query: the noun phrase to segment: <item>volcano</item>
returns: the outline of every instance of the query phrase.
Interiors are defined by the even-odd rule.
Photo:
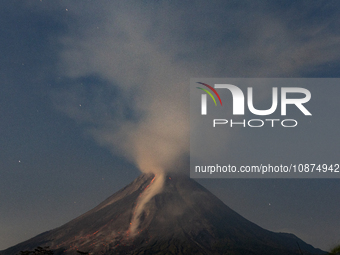
[[[154,178],[154,174],[143,174],[128,185],[104,201],[96,207],[84,214],[60,227],[44,233],[1,252],[4,255],[13,255],[25,250],[32,250],[38,246],[48,246],[57,254],[79,254],[80,252],[88,254],[204,254],[277,255],[324,254],[326,253],[311,246],[292,234],[271,232],[260,227],[244,218],[231,209],[215,196],[195,181],[184,175],[176,174],[166,175],[163,188],[158,194],[150,198],[141,212],[135,234],[129,233],[130,226],[139,198],[144,191],[151,187]]]

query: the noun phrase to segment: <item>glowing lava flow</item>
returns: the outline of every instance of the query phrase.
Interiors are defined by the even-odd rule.
[[[165,179],[165,174],[155,174],[155,176],[150,183],[144,190],[139,197],[137,203],[130,225],[130,227],[128,231],[128,236],[132,237],[136,235],[136,231],[139,225],[140,218],[145,206],[148,201],[162,190]]]

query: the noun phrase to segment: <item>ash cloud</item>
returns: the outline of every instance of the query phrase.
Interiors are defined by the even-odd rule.
[[[109,147],[115,154],[119,154],[136,163],[142,172],[158,173],[173,168],[173,163],[181,159],[189,150],[189,98],[188,89],[189,79],[193,77],[297,77],[311,67],[317,67],[339,59],[340,51],[339,47],[340,36],[331,32],[329,26],[335,21],[330,14],[327,22],[310,23],[309,14],[314,8],[319,8],[318,4],[311,4],[305,12],[296,13],[296,8],[278,6],[269,2],[254,4],[248,0],[241,4],[236,2],[211,4],[200,0],[194,3],[161,1],[157,2],[125,1],[122,3],[97,3],[87,2],[80,6],[77,1],[71,4],[64,2],[76,23],[69,28],[70,34],[59,39],[63,46],[60,56],[60,72],[68,79],[79,83],[54,93],[54,97],[57,107],[79,122],[85,125],[86,132],[94,137],[101,145]],[[86,95],[88,88],[78,81],[90,76],[98,77],[106,82],[91,82],[91,94]],[[324,12],[332,12],[330,5]]]
[[[89,30],[82,31],[84,37],[71,36],[62,39],[66,49],[62,53],[61,58],[66,76],[70,79],[76,79],[92,74],[105,78],[108,82],[104,88],[107,92],[112,87],[118,87],[120,95],[110,101],[103,102],[100,95],[82,104],[84,88],[80,86],[55,93],[58,108],[80,122],[89,124],[87,130],[101,145],[108,146],[115,153],[119,153],[136,163],[142,172],[150,172],[155,173],[171,169],[171,162],[175,162],[184,154],[188,152],[189,112],[188,113],[187,72],[173,62],[172,53],[157,49],[157,43],[150,41],[146,36],[150,29],[150,25],[144,14],[136,7],[131,10],[123,8],[118,11],[111,5],[112,16],[96,27],[88,28]],[[127,118],[124,110],[128,109],[131,103],[135,118]],[[114,113],[98,112],[98,109],[108,109]],[[104,89],[94,84],[94,90]]]

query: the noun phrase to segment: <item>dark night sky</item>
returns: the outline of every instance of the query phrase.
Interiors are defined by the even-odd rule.
[[[173,163],[188,155],[189,79],[196,77],[340,77],[340,1],[134,1],[61,1],[29,0],[25,1],[2,1],[0,5],[0,88],[0,250],[16,244],[42,232],[59,226],[87,211],[140,175],[138,168],[151,166],[155,155],[166,168],[175,168]],[[264,228],[275,231],[291,232],[314,246],[327,250],[340,242],[340,190],[339,179],[269,179],[260,180],[211,179],[198,181],[238,213]],[[325,153],[339,154],[339,148],[333,145],[332,152]],[[339,138],[325,134],[328,140],[332,138],[339,145]]]

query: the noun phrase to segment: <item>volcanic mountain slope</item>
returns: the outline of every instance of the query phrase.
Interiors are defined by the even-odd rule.
[[[230,254],[275,255],[300,254],[325,254],[324,252],[307,244],[292,234],[276,233],[268,231],[247,220],[232,210],[210,192],[193,180],[183,175],[170,175],[166,176],[163,190],[150,199],[146,205],[140,218],[140,222],[137,229],[138,233],[132,236],[128,229],[140,194],[152,185],[153,175],[143,174],[130,184],[110,197],[93,209],[77,218],[58,228],[41,234],[31,239],[0,252],[4,255],[13,255],[22,250],[32,250],[38,246],[48,246],[57,254],[78,254],[77,250],[94,254]]]

